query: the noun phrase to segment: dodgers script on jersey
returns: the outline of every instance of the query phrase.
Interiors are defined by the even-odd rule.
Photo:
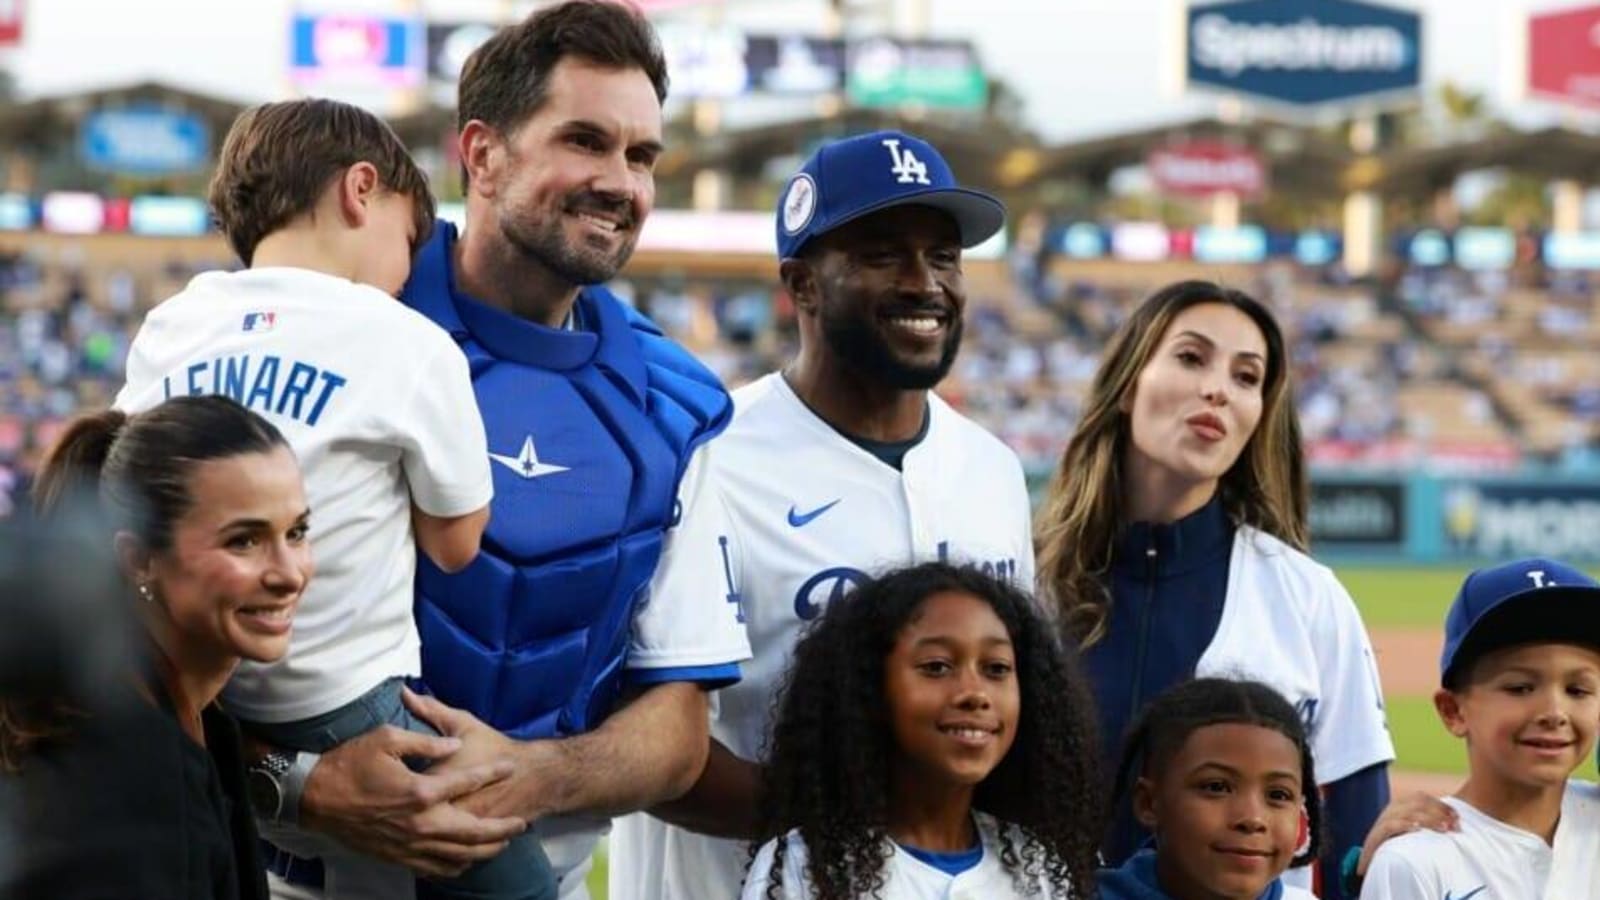
[[[1309,735],[1318,781],[1325,785],[1394,758],[1374,655],[1356,605],[1329,569],[1273,537],[1243,526],[1235,532],[1223,613],[1212,641],[1196,665],[1196,677],[1251,678],[1273,687],[1298,709]],[[1312,878],[1310,865],[1286,872],[1284,884],[1309,889]]]
[[[126,384],[114,403],[121,410],[140,412],[176,395],[225,394],[265,417],[282,431],[300,462],[312,515],[310,532],[317,569],[297,611],[289,654],[276,664],[241,663],[224,694],[231,711],[249,721],[294,722],[338,708],[391,676],[419,674],[419,641],[412,615],[412,585],[416,563],[410,517],[412,501],[426,513],[446,518],[473,512],[490,502],[492,486],[483,427],[477,414],[465,358],[446,333],[378,289],[308,270],[276,268],[199,275],[180,293],[148,314],[129,352]]]
[[[1592,783],[1569,781],[1552,845],[1540,836],[1492,818],[1455,797],[1444,798],[1460,815],[1460,831],[1445,833],[1423,830],[1395,837],[1381,845],[1372,860],[1360,895],[1363,900],[1593,900],[1600,897],[1600,788]]]
[[[876,571],[934,559],[973,563],[1024,586],[1032,584],[1033,566],[1029,503],[1019,460],[1001,442],[930,393],[930,421],[926,437],[907,454],[900,473],[845,438],[806,407],[779,374],[772,374],[735,392],[735,417],[727,431],[704,449],[709,476],[729,526],[724,566],[710,571],[674,554],[664,555],[658,580],[672,582],[672,590],[722,595],[743,614],[753,654],[740,683],[714,694],[712,736],[742,758],[757,759],[766,730],[769,708],[800,631],[829,604]],[[614,900],[685,900],[737,896],[748,856],[745,844],[697,835],[640,813],[619,820],[612,842],[610,888]]]

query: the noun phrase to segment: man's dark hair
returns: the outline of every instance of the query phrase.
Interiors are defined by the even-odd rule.
[[[480,120],[503,133],[509,133],[539,110],[547,98],[549,77],[562,58],[575,57],[603,67],[642,70],[651,81],[659,101],[665,101],[669,87],[665,59],[653,29],[638,11],[624,4],[607,0],[571,0],[536,12],[521,23],[502,29],[470,55],[463,68],[458,83],[458,129],[473,120]]]

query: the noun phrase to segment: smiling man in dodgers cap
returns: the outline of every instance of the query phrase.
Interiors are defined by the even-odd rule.
[[[686,477],[710,477],[723,501],[718,533],[728,538],[727,572],[707,573],[678,562],[669,547],[662,576],[678,590],[720,591],[741,605],[753,652],[739,683],[715,695],[709,762],[697,785],[681,800],[621,821],[612,844],[612,900],[678,900],[737,896],[748,857],[743,839],[755,838],[760,800],[757,761],[769,726],[768,713],[786,661],[804,626],[835,599],[883,568],[940,558],[973,563],[1026,587],[1034,578],[1029,506],[1020,463],[1010,449],[929,391],[948,371],[958,350],[966,301],[961,252],[995,235],[1004,225],[1004,207],[987,194],[961,187],[934,147],[906,133],[885,131],[851,137],[822,146],[787,183],[774,214],[780,275],[797,308],[801,347],[790,365],[734,392],[735,420],[706,450],[704,471]],[[688,519],[712,508],[702,503],[679,527],[698,527]]]

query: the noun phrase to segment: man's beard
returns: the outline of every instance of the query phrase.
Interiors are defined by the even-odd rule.
[[[948,329],[939,358],[934,364],[913,364],[900,360],[868,315],[831,312],[828,304],[824,304],[819,319],[823,339],[836,356],[870,379],[892,388],[902,390],[924,390],[933,388],[944,378],[952,366],[959,349],[963,328],[962,317],[953,313],[948,320]]]
[[[623,235],[615,251],[604,251],[585,246],[582,241],[569,241],[564,232],[565,215],[586,205],[617,211],[617,205],[592,199],[570,201],[562,211],[542,220],[524,215],[501,216],[500,225],[504,238],[526,258],[535,262],[565,282],[575,285],[599,284],[611,280],[630,259],[637,237],[630,210],[622,212],[628,232]]]

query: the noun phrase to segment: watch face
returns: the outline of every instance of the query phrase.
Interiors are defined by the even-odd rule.
[[[277,781],[267,772],[257,769],[251,769],[247,775],[247,786],[251,807],[257,817],[275,821],[279,815],[282,799],[281,789]]]

